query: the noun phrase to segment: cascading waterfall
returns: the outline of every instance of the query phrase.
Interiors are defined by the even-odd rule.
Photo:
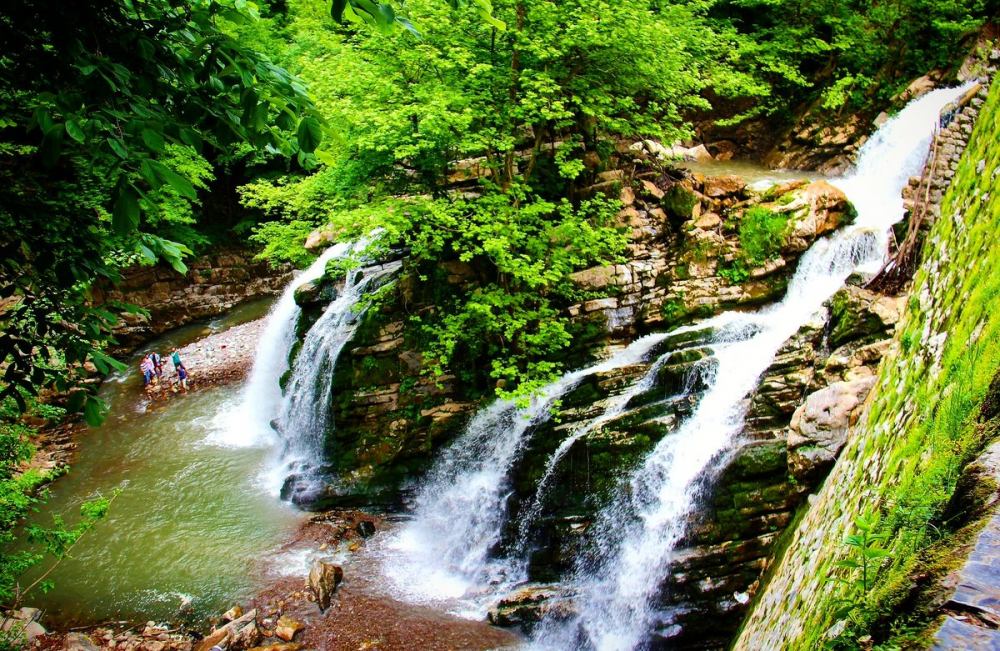
[[[329,411],[332,398],[333,371],[341,351],[357,329],[364,311],[358,307],[366,293],[381,286],[399,270],[402,263],[398,261],[380,265],[375,265],[349,271],[337,296],[308,332],[292,367],[292,374],[286,388],[277,425],[284,442],[281,464],[274,474],[283,481],[280,489],[281,497],[301,505],[313,501],[325,487],[324,464],[324,447],[329,423]],[[363,250],[367,243],[361,241],[356,248]]]
[[[903,217],[901,193],[909,177],[919,172],[941,109],[962,94],[963,88],[934,91],[912,103],[880,129],[862,148],[855,173],[834,183],[845,191],[859,212],[854,224],[830,238],[819,240],[804,255],[781,303],[754,313],[727,312],[703,324],[716,329],[710,346],[716,360],[715,371],[696,409],[676,432],[664,438],[621,486],[614,501],[596,518],[591,541],[595,557],[579,558],[573,580],[579,593],[575,607],[576,615],[566,620],[544,619],[532,643],[538,649],[595,649],[601,651],[628,651],[642,647],[660,616],[654,606],[675,546],[684,532],[684,521],[697,503],[700,481],[733,444],[744,425],[744,398],[750,393],[782,344],[806,322],[855,270],[875,271],[885,258],[888,229]]]
[[[278,416],[282,400],[279,378],[288,369],[288,357],[294,338],[295,325],[301,311],[294,299],[295,290],[305,283],[314,281],[323,276],[327,264],[330,260],[343,257],[350,251],[350,244],[337,244],[325,251],[311,266],[291,280],[269,312],[258,345],[250,375],[236,403],[219,414],[213,434],[209,442],[227,447],[249,447],[274,443],[275,433],[268,424]]]
[[[561,461],[569,451],[578,441],[591,432],[599,429],[625,412],[631,402],[635,397],[652,389],[655,383],[658,371],[671,357],[676,351],[672,351],[659,357],[647,370],[643,376],[610,404],[600,416],[584,423],[560,444],[547,461],[542,478],[538,484],[531,504],[523,513],[518,524],[518,538],[515,548],[515,562],[519,561],[523,564],[527,562],[529,538],[533,524],[541,514],[549,486]],[[687,329],[683,328],[671,333],[676,334]]]
[[[533,432],[550,417],[552,404],[588,376],[642,361],[652,348],[668,335],[647,335],[605,361],[585,369],[570,373],[548,387],[524,409],[518,409],[513,402],[498,401],[481,411],[470,421],[462,435],[444,451],[416,496],[415,517],[386,544],[385,573],[405,597],[417,601],[462,600],[461,613],[481,617],[492,602],[492,596],[524,580],[521,565],[502,558],[492,558],[492,552],[500,539],[510,489],[509,474]]]

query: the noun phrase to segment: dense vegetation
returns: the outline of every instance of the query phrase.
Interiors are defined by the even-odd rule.
[[[125,305],[93,305],[87,293],[95,283],[115,282],[124,266],[165,262],[182,271],[186,254],[234,237],[258,244],[270,260],[309,261],[301,245],[312,228],[329,223],[346,238],[383,226],[383,245],[410,246],[412,273],[427,280],[442,262],[469,264],[478,274],[478,284],[440,296],[437,314],[422,321],[431,373],[443,374],[458,360],[484,370],[501,392],[525,397],[554,376],[571,337],[562,307],[581,298],[567,278],[573,271],[620,257],[628,241],[615,222],[616,201],[584,191],[607,166],[618,138],[656,137],[667,142],[692,137],[694,121],[762,119],[769,129],[780,129],[807,105],[831,120],[844,111],[880,111],[910,79],[935,67],[950,69],[982,20],[997,8],[984,0],[869,2],[782,0],[569,0],[411,0],[403,4],[351,1],[291,0],[254,5],[244,0],[84,0],[53,7],[39,0],[9,0],[0,13],[0,399],[3,410],[0,501],[11,518],[0,523],[0,531],[10,533],[37,478],[15,472],[29,450],[21,418],[38,396],[62,396],[67,410],[99,423],[104,407],[83,378],[106,373],[118,364],[108,352],[111,330]],[[755,234],[765,258],[781,225],[767,223]],[[447,186],[465,178],[479,179],[473,192],[451,193]],[[0,596],[17,573],[0,567]]]

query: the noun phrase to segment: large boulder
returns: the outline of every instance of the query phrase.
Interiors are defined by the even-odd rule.
[[[715,199],[719,199],[725,197],[741,197],[746,189],[747,185],[746,180],[739,176],[735,175],[719,175],[705,178],[704,185],[704,194],[709,197]]]
[[[339,585],[343,580],[343,569],[339,566],[328,562],[322,559],[318,559],[313,563],[309,574],[308,583],[316,598],[316,602],[322,612],[329,608],[333,595]]]
[[[847,343],[876,336],[881,339],[893,328],[900,318],[901,306],[899,299],[889,297],[855,286],[848,286],[836,293],[830,300],[831,316],[829,342],[830,347],[835,349]]]
[[[788,458],[789,470],[797,479],[814,475],[829,468],[833,463],[846,442],[848,431],[852,423],[852,418],[867,396],[877,378],[869,377],[847,382],[836,382],[808,396],[804,404],[797,409],[793,415],[789,429],[788,444]]]

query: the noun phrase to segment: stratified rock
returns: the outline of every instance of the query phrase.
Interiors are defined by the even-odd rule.
[[[788,439],[789,457],[789,471],[797,478],[802,478],[826,468],[832,464],[846,442],[852,416],[867,396],[877,378],[870,377],[849,382],[837,382],[808,396],[804,404],[796,410],[792,418]]]
[[[891,328],[899,321],[901,304],[898,299],[875,293],[860,287],[846,287],[839,291],[830,299],[831,313],[829,344],[832,348],[837,348],[848,342],[875,335],[885,339]]]
[[[238,629],[230,639],[226,648],[229,651],[242,651],[253,647],[260,642],[262,635],[254,620]]]
[[[533,584],[522,587],[504,598],[488,612],[489,621],[493,624],[499,626],[529,626],[539,621],[549,612],[554,609],[564,609],[568,611],[571,607],[569,601],[565,601],[565,588],[556,585],[540,584]]]
[[[309,573],[308,583],[316,598],[316,602],[322,613],[329,607],[334,593],[343,579],[343,570],[340,566],[329,563],[320,559],[314,562]]]
[[[287,616],[283,615],[278,620],[275,627],[275,635],[280,638],[286,641],[291,642],[297,633],[305,629],[305,625]]]

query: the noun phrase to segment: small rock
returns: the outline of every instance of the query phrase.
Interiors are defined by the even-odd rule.
[[[235,620],[241,617],[243,614],[242,608],[237,604],[221,616],[223,621],[228,622]]]
[[[62,647],[63,651],[99,651],[99,649],[89,637],[81,633],[71,633],[65,636]]]
[[[332,564],[321,559],[314,562],[309,572],[309,586],[315,596],[321,612],[325,611],[330,605],[332,597],[339,585],[343,580],[343,570],[340,566]]]
[[[375,535],[376,531],[376,527],[374,523],[366,520],[358,523],[356,529],[357,533],[363,538],[367,539]]]
[[[709,212],[702,215],[695,223],[695,227],[705,230],[710,230],[719,226],[722,222],[721,218],[717,213]]]
[[[289,642],[292,641],[296,634],[306,628],[303,624],[284,615],[279,619],[275,628],[275,635],[281,639]]]

